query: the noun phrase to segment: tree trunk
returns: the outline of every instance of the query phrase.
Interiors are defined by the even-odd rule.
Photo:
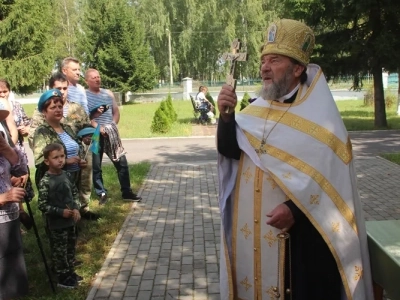
[[[372,72],[373,72],[374,92],[374,101],[375,115],[375,119],[374,124],[375,128],[386,128],[388,127],[387,123],[386,114],[384,94],[383,85],[382,73],[382,69],[380,65],[378,58],[377,61],[373,63]]]

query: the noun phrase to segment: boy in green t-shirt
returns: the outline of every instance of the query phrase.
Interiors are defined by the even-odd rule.
[[[81,217],[79,211],[80,206],[78,190],[75,185],[71,180],[69,173],[63,170],[66,158],[64,146],[58,143],[54,143],[46,146],[43,152],[45,163],[49,169],[41,180],[39,185],[38,208],[44,213],[49,235],[53,266],[58,278],[58,286],[65,288],[75,288],[82,277],[76,274],[74,269],[76,236],[76,232],[75,223],[79,221]]]

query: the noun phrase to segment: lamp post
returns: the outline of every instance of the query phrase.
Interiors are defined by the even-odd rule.
[[[170,85],[172,88],[173,84],[173,79],[172,66],[172,62],[171,45],[171,33],[169,29],[166,29],[166,30],[168,33],[168,43],[169,57],[169,61],[170,77]]]

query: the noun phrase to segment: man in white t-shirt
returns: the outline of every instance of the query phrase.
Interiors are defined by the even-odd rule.
[[[206,110],[207,111],[207,115],[211,120],[214,116],[214,115],[212,111],[214,110],[214,107],[210,101],[206,98],[207,88],[204,86],[200,86],[199,88],[199,92],[196,96],[195,101],[196,106],[200,109]]]

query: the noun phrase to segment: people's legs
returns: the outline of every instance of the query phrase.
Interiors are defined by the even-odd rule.
[[[92,154],[92,160],[93,180],[93,184],[95,191],[98,196],[102,196],[102,193],[106,193],[106,190],[103,183],[102,172],[102,168],[101,170],[102,164],[103,152],[104,140],[102,136],[100,136],[100,148],[98,154]]]
[[[4,223],[0,223],[0,245],[1,243],[0,252],[0,299],[18,299],[28,293],[29,289],[27,274],[24,257],[21,234],[20,233],[20,224],[17,218],[12,221]]]
[[[75,271],[74,267],[76,248],[76,226],[72,226],[66,229],[67,233],[67,260],[69,267],[69,271],[72,275]]]
[[[89,209],[89,205],[92,188],[93,180],[92,155],[91,151],[88,151],[86,156],[87,166],[87,167],[81,170],[80,180],[78,185],[80,204],[81,202],[81,211],[88,211]],[[84,150],[87,151],[87,149]]]
[[[65,229],[49,229],[50,237],[50,246],[52,247],[51,251],[54,270],[58,277],[58,281],[62,286],[66,285],[68,278],[70,275],[70,268],[67,256],[68,235],[68,231]],[[74,286],[73,282],[71,285]]]
[[[93,213],[89,210],[89,205],[88,207],[89,202],[86,197],[82,197],[83,193],[82,190],[83,186],[88,187],[86,186],[91,186],[91,182],[87,182],[88,178],[87,177],[87,173],[84,178],[82,174],[82,172],[86,169],[82,169],[77,171],[71,172],[69,172],[72,181],[78,189],[79,195],[80,205],[81,203],[80,213],[83,219],[84,218],[90,220],[95,220],[99,219],[100,215]],[[90,199],[90,192],[89,194],[89,201]]]
[[[117,173],[121,189],[122,195],[132,193],[132,190],[130,184],[130,179],[129,168],[127,160],[125,155],[124,155],[117,161],[113,161],[113,163],[117,171]]]

